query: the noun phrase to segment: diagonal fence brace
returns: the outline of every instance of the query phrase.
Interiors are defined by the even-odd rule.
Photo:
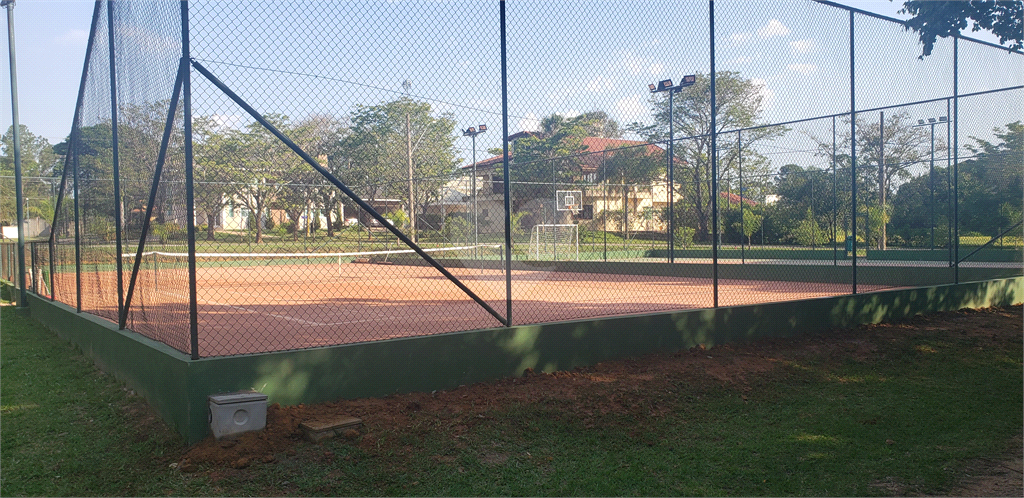
[[[508,326],[508,321],[439,263],[425,252],[418,245],[390,223],[380,214],[337,178],[324,168],[314,159],[269,122],[257,111],[229,88],[200,63],[192,58],[191,65],[228,97],[241,107],[277,138],[341,191],[403,242],[500,322],[503,326]]]
[[[126,328],[128,315],[145,247],[145,242],[149,232],[151,218],[161,177],[171,133],[185,74],[188,70],[188,65],[186,59],[181,59],[177,76],[172,94],[157,161],[155,166],[153,180],[142,228],[138,247],[122,311],[119,317],[119,329]]]

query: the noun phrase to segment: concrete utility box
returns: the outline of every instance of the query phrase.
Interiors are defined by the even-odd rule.
[[[267,396],[257,392],[237,392],[209,396],[209,420],[211,429],[216,439],[219,439],[246,432],[262,430],[266,424]]]

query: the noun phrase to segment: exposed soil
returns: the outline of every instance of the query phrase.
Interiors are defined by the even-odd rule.
[[[362,429],[341,434],[368,452],[408,451],[412,448],[388,447],[400,438],[378,438],[376,434],[406,432],[413,436],[423,429],[411,423],[410,415],[431,415],[455,438],[469,431],[477,424],[486,423],[487,412],[527,402],[585,399],[585,403],[564,403],[584,425],[608,413],[653,418],[664,414],[649,394],[683,376],[749,391],[748,380],[779,367],[783,360],[796,361],[807,356],[830,358],[836,362],[867,357],[889,338],[912,331],[949,330],[999,343],[1008,335],[1023,333],[1024,323],[1021,306],[999,309],[967,310],[916,317],[904,323],[875,325],[813,337],[728,344],[708,350],[698,347],[690,350],[603,363],[569,372],[537,373],[527,370],[522,377],[464,386],[448,391],[394,395],[384,398],[349,400],[320,404],[283,407],[275,404],[268,408],[266,431],[245,434],[233,441],[204,440],[188,450],[178,465],[184,473],[204,468],[243,468],[255,462],[272,463],[278,454],[294,455],[299,445],[308,445],[298,424],[307,420],[321,420],[342,414],[362,418]],[[951,492],[955,496],[1023,496],[1021,436],[1007,443],[1007,451],[968,463],[962,474],[962,487]],[[871,483],[884,494],[901,495],[914,492],[897,482]],[[482,455],[481,461],[498,465],[508,456],[496,453]]]

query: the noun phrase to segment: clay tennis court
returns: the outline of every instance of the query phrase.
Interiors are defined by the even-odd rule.
[[[498,327],[502,324],[434,268],[424,266],[345,263],[314,264],[241,264],[228,267],[215,265],[197,268],[198,335],[200,356],[206,357],[268,352]],[[514,325],[713,307],[711,278],[516,270],[512,272],[512,320]],[[141,270],[127,328],[188,353],[189,344],[187,271],[181,266]],[[786,301],[849,294],[850,284],[800,282],[719,280],[720,306]],[[506,311],[506,284],[503,270],[452,268],[448,270],[502,316]],[[113,320],[116,316],[116,283],[113,271],[83,272],[82,309]],[[74,300],[74,274],[61,274],[55,280],[59,301]],[[883,287],[860,285],[861,293]]]

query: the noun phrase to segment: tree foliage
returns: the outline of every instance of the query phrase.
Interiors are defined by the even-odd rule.
[[[914,16],[906,22],[906,29],[916,31],[923,46],[921,58],[931,54],[937,38],[955,36],[970,25],[973,31],[988,30],[998,37],[1001,44],[1008,44],[1008,49],[1017,50],[1024,48],[1024,4],[1018,0],[961,0],[947,1],[925,0],[909,0],[904,2],[903,7],[900,12]]]
[[[715,194],[711,190],[712,171],[711,164],[711,80],[709,75],[697,73],[695,84],[685,88],[674,97],[673,114],[675,138],[674,159],[676,190],[676,212],[680,223],[695,228],[697,241],[710,240],[712,212],[712,200]],[[720,133],[727,130],[750,128],[764,124],[760,120],[765,104],[761,86],[735,72],[718,72],[716,79],[716,131]],[[770,126],[743,131],[741,144],[726,140],[724,135],[719,134],[718,174],[721,179],[739,170],[742,144],[742,166],[745,173],[753,174],[767,171],[770,161],[757,151],[757,145],[786,133],[786,127]],[[628,128],[652,142],[668,140],[669,127],[669,98],[664,92],[651,95],[650,102],[655,124],[646,126],[635,122]]]
[[[25,201],[23,208],[26,217],[40,217],[47,220],[52,220],[55,182],[53,175],[59,172],[58,157],[46,138],[31,133],[26,125],[19,125],[21,169],[23,178],[22,188]],[[16,220],[16,203],[14,173],[15,172],[13,142],[14,129],[12,124],[0,139],[0,190],[4,191],[0,198],[0,224],[14,224]]]

